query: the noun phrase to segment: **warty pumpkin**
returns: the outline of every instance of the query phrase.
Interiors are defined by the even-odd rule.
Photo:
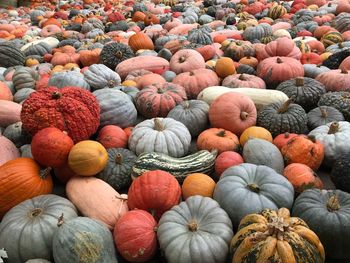
[[[100,57],[101,63],[105,65],[111,69],[114,70],[118,64],[127,59],[134,57],[134,53],[132,49],[129,46],[122,43],[112,42],[113,43],[105,44],[100,54]]]
[[[2,201],[0,204],[0,219],[13,207],[25,200],[44,194],[48,194],[52,192],[53,188],[53,184],[49,168],[41,171],[39,166],[32,158],[18,158],[7,162],[0,167],[0,196]]]
[[[341,92],[328,92],[322,96],[321,97],[318,103],[318,106],[331,106],[335,108],[341,112],[346,120],[350,121],[350,92],[345,92],[339,91]]]
[[[294,133],[284,132],[286,133],[282,133],[276,136],[273,141],[273,144],[277,146],[280,151],[282,147],[287,144],[288,141],[292,138],[296,136],[298,136],[298,134]]]

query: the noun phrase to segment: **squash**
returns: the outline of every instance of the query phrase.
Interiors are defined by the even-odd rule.
[[[27,260],[34,258],[40,258],[50,260],[52,256],[52,242],[57,225],[57,220],[63,213],[67,221],[78,216],[76,207],[67,199],[53,194],[46,195],[42,195],[23,201],[14,207],[5,215],[0,224],[0,246],[5,249],[12,262],[24,262]],[[11,235],[11,239],[7,238]],[[31,243],[25,242],[29,240]],[[45,229],[45,231],[40,230]]]
[[[325,253],[323,245],[317,236],[302,219],[290,216],[289,210],[285,208],[281,208],[277,211],[270,209],[265,209],[255,214],[249,214],[242,219],[238,228],[238,232],[232,239],[230,248],[233,254],[232,262],[247,262],[246,257],[254,261],[252,262],[266,262],[270,259],[279,262],[298,262],[321,263],[325,262]]]
[[[128,207],[126,203],[127,198],[125,195],[121,195],[117,192],[107,183],[97,178],[92,177],[88,178],[80,177],[77,176],[70,179],[66,186],[66,193],[69,200],[77,207],[81,214],[90,218],[98,220],[104,223],[110,230],[114,229],[115,224],[120,217],[128,211]]]
[[[0,67],[6,67],[6,68],[19,65],[20,66],[24,65],[25,60],[25,56],[24,53],[15,46],[9,41],[5,41],[1,43],[0,44]]]
[[[175,53],[172,57],[170,61],[170,70],[174,71],[177,74],[197,69],[205,68],[205,63],[204,59],[200,53],[194,50],[188,49],[182,49]]]
[[[0,127],[6,127],[17,122],[21,121],[21,116],[20,118],[22,107],[20,104],[11,101],[5,100],[0,100]]]
[[[280,151],[284,145],[286,145],[291,138],[298,136],[298,134],[294,133],[284,132],[286,133],[282,133],[276,136],[273,141],[273,144],[277,146]]]
[[[239,153],[232,151],[226,151],[220,154],[219,154],[215,161],[215,175],[217,179],[220,179],[222,173],[228,168],[232,166],[237,165],[244,163],[244,161],[242,157]]]
[[[37,72],[33,69],[28,67],[22,67],[18,69],[17,69],[13,75],[12,80],[14,86],[16,90],[17,91],[18,91],[24,88],[29,88],[34,89],[35,87],[36,81],[39,80],[39,76]]]
[[[213,193],[215,186],[216,185],[214,180],[209,176],[205,174],[201,173],[192,173],[194,174],[189,174],[185,179],[182,185],[182,194],[183,200],[185,200],[189,197],[191,196],[198,195],[204,196],[212,198]]]
[[[52,74],[49,80],[48,85],[53,87],[62,88],[70,86],[79,87],[88,90],[90,90],[90,86],[86,81],[84,78],[84,75],[79,72],[75,71],[63,71],[61,72],[56,72]]]
[[[340,111],[333,107],[329,106],[322,106],[315,108],[308,112],[307,116],[308,118],[308,124],[309,130],[312,130],[318,127],[334,121],[344,121],[344,117],[342,113]]]
[[[165,154],[159,153],[145,153],[139,156],[132,169],[132,177],[135,178],[140,176],[145,172],[153,170],[162,170],[171,173],[181,184],[188,174],[197,173],[211,174],[213,172],[214,168],[215,159],[217,155],[217,151],[210,152],[206,150],[203,150],[186,156],[181,158],[174,158]]]
[[[263,208],[277,209],[283,207],[290,209],[292,207],[294,199],[294,190],[292,184],[284,177],[271,168],[263,165],[258,165],[245,163],[228,168],[228,169],[222,174],[214,190],[214,198],[229,215],[234,226],[238,226],[243,217],[249,214],[260,212]]]
[[[102,222],[85,217],[78,217],[65,221],[64,215],[58,219],[58,228],[55,232],[52,245],[53,247],[53,257],[56,263],[74,263],[79,262],[83,263],[96,262],[103,262],[118,263],[112,235],[110,231]]]
[[[128,141],[128,137],[122,128],[119,127],[114,125],[106,125],[99,131],[98,136],[96,140],[102,144],[106,149],[113,148],[126,148],[127,146]]]
[[[225,151],[238,151],[240,146],[239,140],[237,136],[228,130],[216,128],[211,128],[206,130],[199,134],[199,135],[196,142],[198,150],[209,150],[207,151],[217,150],[219,154]]]
[[[320,99],[318,103],[318,106],[331,106],[335,108],[340,111],[343,115],[345,119],[345,120],[350,121],[350,92],[345,92],[339,91],[341,92],[329,92],[323,95]]]
[[[271,133],[266,129],[261,127],[256,126],[252,126],[244,130],[240,137],[240,143],[242,147],[244,146],[246,142],[250,139],[255,138],[263,139],[267,141],[272,142],[273,140]]]
[[[299,217],[306,222],[309,227],[316,233],[324,246],[326,253],[330,260],[335,259],[349,261],[350,257],[349,251],[350,247],[348,240],[350,236],[350,231],[349,227],[344,227],[350,219],[350,194],[339,190],[329,190],[309,189],[300,194],[295,201],[292,214]],[[334,240],[338,242],[335,244]]]
[[[109,68],[103,64],[92,64],[84,73],[83,72],[85,81],[94,89],[111,88],[118,86],[121,82],[120,76]]]
[[[270,90],[250,88],[237,88],[233,89],[221,86],[213,86],[205,89],[198,95],[197,99],[204,101],[210,105],[211,105],[214,100],[221,95],[229,92],[233,92],[240,93],[247,96],[252,99],[257,109],[258,110],[267,105],[274,103],[282,103],[288,101],[288,96],[284,93],[280,91],[274,90]]]
[[[0,166],[11,160],[13,160],[20,157],[20,153],[12,141],[11,141],[6,137],[1,135],[1,132],[0,135]]]
[[[223,86],[231,88],[248,88],[265,89],[266,87],[264,80],[258,77],[253,75],[243,74],[233,74],[235,75],[230,75],[224,78],[222,85]]]
[[[126,45],[122,43],[112,42],[111,43],[104,45],[104,46],[100,54],[100,57],[101,63],[105,65],[111,69],[111,70],[115,70],[116,66],[121,63],[121,62],[130,58],[134,57],[134,53],[132,49],[127,45]]]
[[[164,213],[159,222],[157,233],[158,241],[159,239],[160,248],[164,253],[168,263],[178,263],[182,262],[191,263],[201,262],[206,263],[224,263],[229,251],[229,243],[233,235],[232,228],[232,224],[226,212],[221,208],[217,202],[207,197],[202,197],[197,195],[188,198],[183,202]],[[206,237],[202,238],[204,232]]]

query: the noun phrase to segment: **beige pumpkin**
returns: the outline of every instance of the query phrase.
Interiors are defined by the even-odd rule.
[[[18,150],[15,145],[11,141],[0,133],[0,166],[8,161],[15,159],[20,157],[20,154]]]

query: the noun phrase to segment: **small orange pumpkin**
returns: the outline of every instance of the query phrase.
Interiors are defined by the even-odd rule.
[[[254,126],[252,126],[244,130],[240,137],[240,143],[242,147],[243,147],[246,142],[251,138],[257,138],[266,140],[272,143],[273,139],[273,138],[270,132],[266,129],[262,127]]]
[[[257,67],[259,62],[257,58],[249,56],[245,57],[244,57],[239,60],[240,65],[241,64],[248,65],[254,68],[256,68]]]
[[[211,128],[202,132],[198,137],[197,142],[197,146],[199,150],[207,150],[211,151],[212,150],[217,149],[219,153],[221,153],[225,151],[234,151],[238,150],[240,144],[237,136],[228,130],[216,128]]]
[[[236,73],[236,71],[233,60],[231,58],[227,57],[223,57],[219,59],[218,59],[215,65],[215,71],[219,77],[224,78],[228,76]]]
[[[132,49],[135,52],[141,49],[146,49],[153,50],[154,48],[153,42],[151,38],[146,34],[142,32],[138,32],[130,37],[129,40],[129,45]]]
[[[146,26],[154,24],[159,24],[160,22],[159,18],[154,14],[150,13],[149,13],[145,15],[144,20],[143,20]]]
[[[278,147],[278,148],[280,151],[282,147],[287,144],[288,141],[294,137],[298,136],[298,134],[285,132],[285,133],[277,135],[274,139],[273,142],[274,145]]]
[[[198,195],[199,195],[212,198],[216,183],[215,182],[212,178],[205,174],[201,173],[192,173],[194,174],[189,174],[185,179],[182,186],[182,195],[184,200],[191,196]]]

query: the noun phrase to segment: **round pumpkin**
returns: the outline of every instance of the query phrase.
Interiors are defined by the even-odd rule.
[[[312,130],[320,126],[325,125],[331,122],[335,122],[344,121],[344,117],[343,115],[340,111],[333,107],[329,106],[320,106],[315,108],[308,112],[307,116],[308,118],[308,126],[310,130]]]
[[[294,133],[285,132],[285,133],[280,134],[275,137],[273,141],[273,144],[277,146],[280,151],[282,147],[287,144],[288,141],[292,138],[296,136],[298,136],[298,134]]]
[[[215,162],[215,174],[218,179],[219,179],[222,173],[228,168],[235,165],[240,165],[238,164],[244,163],[244,161],[242,157],[239,153],[232,151],[225,151],[221,153],[220,153],[216,159]]]
[[[68,159],[68,163],[71,169],[77,174],[83,176],[93,176],[102,171],[105,167],[107,163],[108,159],[108,155],[106,150],[103,145],[95,141],[88,140],[82,141],[74,145],[69,153]]]
[[[141,32],[138,32],[130,37],[128,43],[128,44],[134,52],[139,51],[137,50],[144,49],[153,50],[154,48],[153,42],[151,38],[145,33]]]
[[[189,197],[191,196],[198,195],[204,196],[212,198],[213,193],[215,186],[215,181],[209,176],[205,174],[201,173],[192,173],[194,174],[189,174],[185,179],[182,185],[182,194],[183,200],[185,200]]]
[[[7,137],[0,135],[0,165],[2,165],[7,162],[9,161],[17,158],[20,157],[20,153],[15,144],[10,140]]]
[[[204,59],[200,53],[194,50],[188,49],[182,49],[175,53],[172,57],[170,61],[170,70],[174,71],[177,74],[184,72],[188,72],[192,70],[203,68],[205,68],[205,63]]]
[[[215,71],[219,77],[224,78],[225,78],[228,76],[236,73],[236,71],[234,63],[232,59],[228,57],[222,57],[217,60],[215,66]]]
[[[5,82],[1,81],[0,82],[0,100],[7,100],[11,101],[13,100],[13,96],[10,89],[9,88],[6,84]]]
[[[240,143],[242,147],[243,147],[248,140],[252,138],[256,138],[263,139],[267,141],[272,142],[273,140],[271,133],[266,129],[262,127],[254,126],[253,126],[244,130],[240,137]]]
[[[99,132],[97,139],[97,141],[101,143],[106,149],[113,148],[127,148],[128,138],[124,130],[119,127],[115,125],[105,125]]]
[[[238,151],[240,144],[239,146],[239,141],[237,136],[231,132],[224,129],[212,128],[211,128],[204,131],[200,134],[199,135],[197,139],[197,148],[200,150],[206,150],[211,151],[216,149],[219,153],[221,153],[225,151]]]

